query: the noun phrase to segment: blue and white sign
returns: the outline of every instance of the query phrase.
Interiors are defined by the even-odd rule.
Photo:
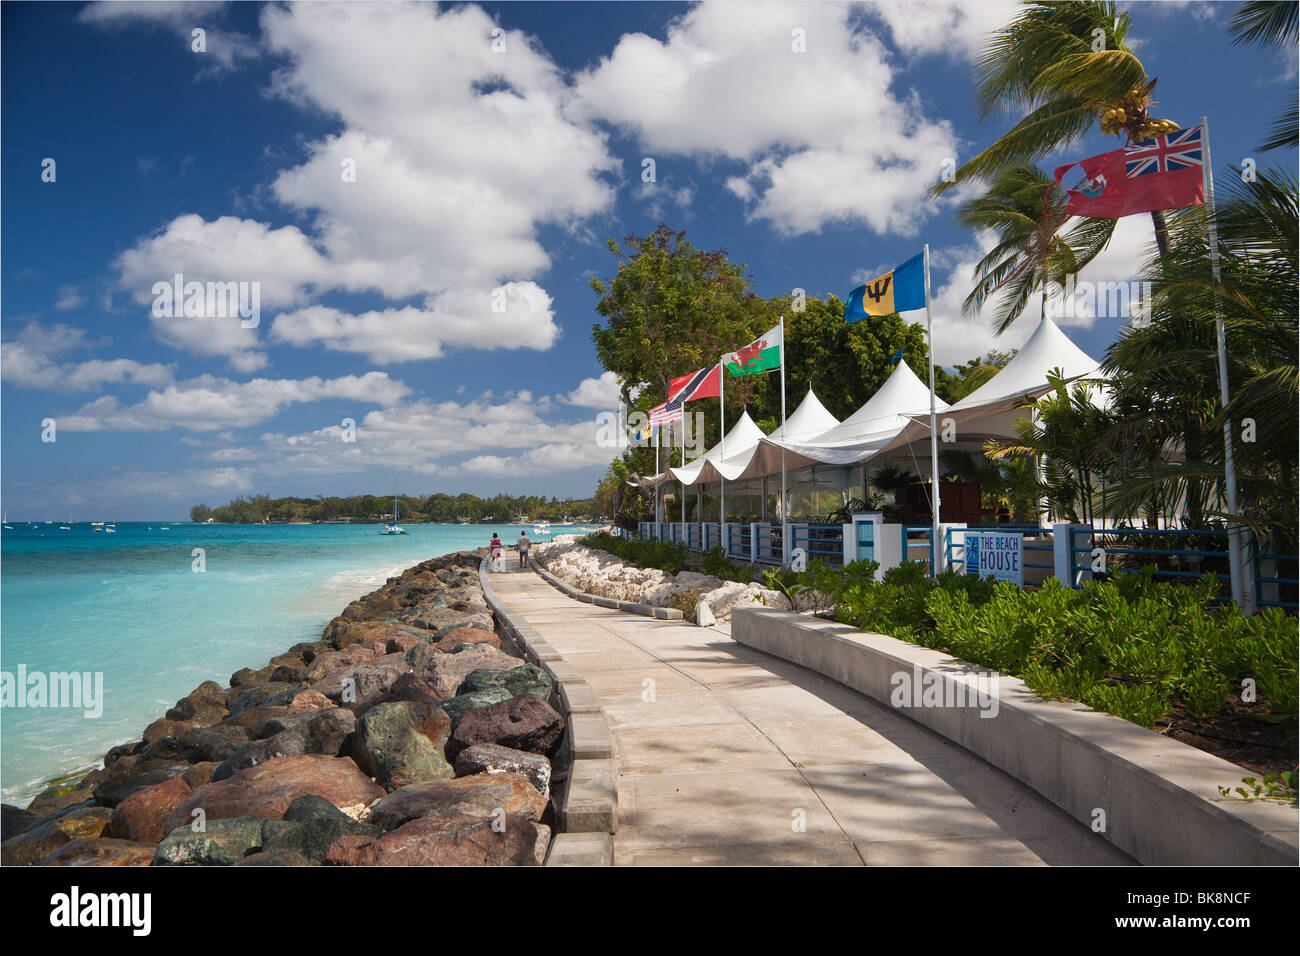
[[[964,535],[965,547],[966,573],[982,577],[991,577],[1012,582],[1019,587],[1023,587],[1023,538],[1020,534],[999,532],[968,532]]]

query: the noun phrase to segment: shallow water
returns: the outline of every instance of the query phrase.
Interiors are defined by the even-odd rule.
[[[28,674],[72,671],[103,675],[102,715],[88,718],[84,708],[6,706],[0,713],[0,786],[5,802],[23,805],[52,777],[95,764],[111,746],[138,738],[144,727],[205,679],[225,685],[235,670],[259,666],[296,642],[317,639],[324,625],[355,598],[382,585],[389,576],[433,556],[487,545],[494,530],[508,543],[518,537],[519,525],[408,525],[406,536],[380,536],[377,525],[212,525],[121,523],[116,534],[97,533],[81,522],[62,532],[57,525],[17,525],[0,533],[0,670],[14,675],[23,664]],[[205,571],[195,571],[195,548],[202,548]]]

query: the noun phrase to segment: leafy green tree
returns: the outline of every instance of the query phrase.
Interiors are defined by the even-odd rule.
[[[1297,184],[1292,172],[1259,170],[1254,183],[1232,182],[1217,214],[1222,282],[1217,288],[1212,281],[1204,207],[1184,211],[1173,218],[1173,247],[1169,255],[1147,267],[1153,288],[1151,321],[1131,324],[1108,351],[1103,366],[1115,383],[1118,402],[1120,425],[1111,442],[1121,449],[1143,434],[1159,446],[1129,460],[1124,478],[1114,493],[1115,508],[1133,507],[1153,493],[1167,499],[1190,496],[1189,521],[1202,521],[1208,515],[1222,516],[1223,426],[1231,424],[1240,484],[1240,519],[1262,534],[1277,534],[1283,542],[1294,542],[1297,519],[1298,396],[1296,302],[1300,297]],[[1226,409],[1220,406],[1217,370],[1216,313],[1224,318],[1231,401]]]

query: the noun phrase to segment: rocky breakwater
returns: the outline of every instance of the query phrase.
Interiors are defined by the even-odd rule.
[[[147,727],[141,739],[110,749],[102,768],[45,790],[26,808],[2,807],[4,865],[533,865],[544,860],[553,822],[551,759],[563,745],[565,720],[553,707],[550,675],[504,649],[478,580],[479,552],[461,552],[422,562],[351,605],[327,625],[320,640],[296,645],[258,669],[240,670],[224,688],[208,680]]]
[[[677,607],[687,613],[689,619],[721,623],[729,621],[732,607],[757,605],[785,609],[790,607],[783,595],[756,582],[726,581],[703,573],[684,571],[674,575],[655,568],[639,568],[606,551],[584,546],[578,536],[559,536],[554,541],[532,546],[533,559],[552,574],[575,588],[588,594],[659,607]],[[681,607],[684,601],[694,606],[689,608]]]

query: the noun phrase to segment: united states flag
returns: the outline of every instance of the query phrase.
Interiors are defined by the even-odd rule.
[[[1124,148],[1127,177],[1134,178],[1149,174],[1170,172],[1202,165],[1202,129],[1198,126]]]
[[[658,427],[683,420],[683,400],[671,400],[649,410],[649,422],[651,426]]]

